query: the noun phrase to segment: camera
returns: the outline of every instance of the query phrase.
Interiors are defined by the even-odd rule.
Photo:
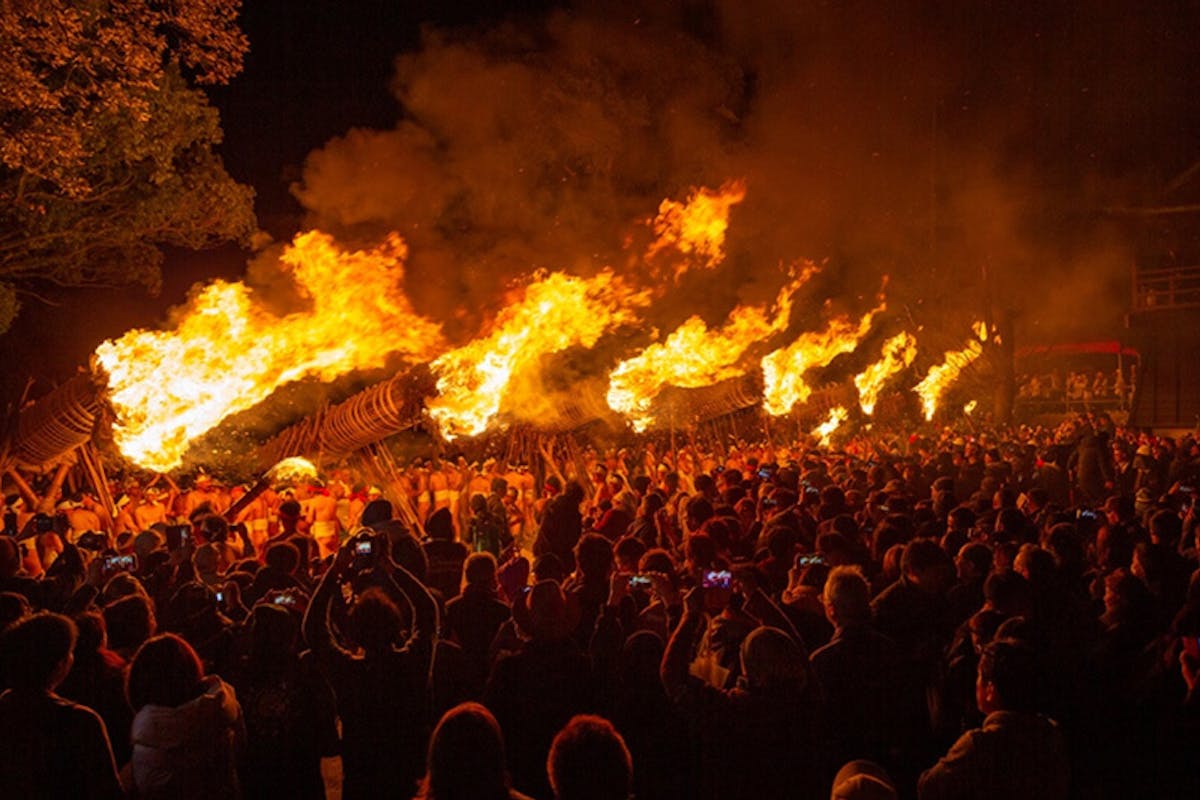
[[[731,588],[732,584],[732,573],[728,570],[709,570],[704,573],[702,580],[702,587],[706,589],[722,589],[727,590]]]
[[[352,567],[357,571],[366,571],[374,567],[378,557],[380,544],[375,534],[368,530],[362,530],[352,538],[351,543],[353,555]]]

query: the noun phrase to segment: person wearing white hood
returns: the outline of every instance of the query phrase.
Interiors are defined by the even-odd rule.
[[[130,667],[127,683],[128,700],[135,713],[131,734],[133,753],[130,765],[134,792],[142,800],[161,798],[188,800],[206,798],[238,798],[240,794],[234,755],[246,736],[242,713],[232,687],[216,676],[204,676],[200,660],[194,649],[181,637],[168,634],[149,639],[138,651]]]

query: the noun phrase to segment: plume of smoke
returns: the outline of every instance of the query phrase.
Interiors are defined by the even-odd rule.
[[[634,263],[642,250],[631,222],[648,218],[662,198],[744,177],[748,197],[733,210],[725,267],[689,281],[646,322],[668,331],[694,312],[717,324],[736,302],[762,302],[780,286],[780,266],[802,257],[828,260],[813,296],[837,296],[859,313],[884,272],[893,275],[891,308],[908,310],[918,323],[939,324],[947,309],[959,310],[962,324],[978,315],[986,294],[994,304],[1024,311],[1027,328],[1055,334],[1077,326],[1081,301],[1091,322],[1109,321],[1124,307],[1126,248],[1086,211],[1145,173],[1145,164],[1128,159],[1096,163],[1071,149],[1106,143],[1099,128],[1140,107],[1128,90],[1178,64],[1185,54],[1177,47],[1090,67],[1109,35],[1125,25],[1111,12],[1076,28],[1069,1],[1029,14],[982,3],[798,3],[775,0],[585,3],[572,11],[481,32],[426,31],[420,50],[397,57],[394,89],[404,114],[392,130],[351,130],[311,154],[295,191],[315,224],[349,240],[399,231],[411,244],[410,290],[419,311],[446,322],[449,336],[473,336],[513,279],[540,267],[585,273]],[[1171,100],[1181,89],[1173,84],[1143,102]],[[1146,43],[1155,28],[1149,24],[1133,33]],[[1100,85],[1107,78],[1120,81],[1119,92]],[[1150,17],[1163,22],[1164,3]]]

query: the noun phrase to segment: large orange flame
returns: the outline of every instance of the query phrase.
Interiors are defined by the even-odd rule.
[[[794,293],[818,268],[808,262],[802,266],[798,275],[781,289],[772,309],[765,306],[737,306],[721,328],[712,331],[699,316],[690,317],[661,343],[654,343],[633,357],[621,362],[611,373],[607,401],[612,409],[628,417],[636,431],[641,432],[655,421],[650,409],[655,399],[666,386],[697,388],[742,375],[747,371],[741,361],[748,349],[765,338],[783,332],[788,327]]]
[[[297,236],[279,259],[308,308],[280,316],[258,302],[246,284],[215,281],[196,295],[173,331],[134,330],[98,346],[95,359],[108,375],[109,399],[117,417],[113,429],[116,443],[129,460],[162,472],[178,467],[189,443],[234,413],[253,407],[281,385],[311,376],[327,381],[352,370],[381,367],[389,355],[398,353],[412,359],[425,359],[444,349],[440,326],[415,314],[402,288],[406,247],[400,236],[392,235],[377,249],[352,252],[341,251],[327,234],[313,231]]]
[[[744,181],[728,181],[716,190],[701,187],[693,190],[684,202],[664,199],[652,224],[657,237],[650,247],[647,256],[652,257],[666,248],[673,248],[686,255],[693,256],[700,267],[712,269],[723,261],[725,240],[731,207],[745,199],[746,189]],[[676,265],[674,278],[679,279],[687,270],[689,263],[681,262]]]
[[[501,310],[490,334],[444,354],[431,364],[437,380],[438,396],[429,400],[428,408],[446,438],[483,433],[498,413],[511,380],[525,369],[536,368],[541,357],[578,345],[593,347],[602,335],[623,324],[637,321],[637,309],[649,302],[649,293],[632,289],[608,269],[589,279],[554,273],[526,286],[521,300]]]
[[[855,351],[859,342],[870,330],[876,315],[884,310],[885,304],[881,301],[879,306],[868,312],[856,323],[845,317],[834,318],[824,330],[803,333],[788,346],[774,351],[763,358],[761,364],[764,382],[764,409],[773,416],[785,415],[794,407],[807,401],[813,390],[805,381],[804,376],[809,369],[828,366],[837,356]]]
[[[859,393],[860,406],[865,414],[872,415],[880,393],[887,381],[898,372],[911,364],[917,353],[915,337],[904,331],[883,343],[881,358],[855,377],[854,381]]]
[[[827,418],[812,431],[813,436],[819,438],[821,446],[825,447],[829,446],[832,435],[850,415],[846,407],[838,406],[831,409]]]
[[[973,327],[977,337],[960,350],[946,352],[942,362],[931,367],[925,378],[913,388],[921,399],[926,421],[931,421],[937,409],[940,399],[945,392],[959,377],[962,371],[982,355],[983,345],[987,340],[987,327],[983,322],[977,322]]]

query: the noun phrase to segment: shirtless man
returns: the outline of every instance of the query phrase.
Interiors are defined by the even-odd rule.
[[[82,534],[89,531],[107,531],[100,516],[95,509],[94,504],[87,504],[87,495],[78,495],[59,503],[58,510],[65,514],[69,528],[67,536],[72,543]]]
[[[356,484],[350,494],[348,500],[346,529],[351,533],[359,528],[363,510],[370,501],[382,497],[382,490],[376,486],[367,486],[360,484]]]
[[[158,523],[166,524],[168,519],[167,506],[163,503],[164,491],[155,487],[149,487],[144,491],[142,499],[133,511],[134,520],[138,530],[143,531]]]
[[[455,464],[445,463],[444,468],[447,479],[451,512],[454,520],[455,528],[459,533],[460,540],[463,536],[465,514],[463,490],[468,478],[469,470],[465,457],[460,456]]]
[[[132,515],[133,499],[129,494],[122,493],[116,496],[114,503],[116,513],[113,531],[115,535],[127,532],[136,534],[140,531]]]
[[[324,559],[338,550],[340,525],[337,516],[337,501],[320,480],[314,480],[308,488],[309,497],[301,502],[304,519],[308,521],[310,533],[317,544],[319,558]]]
[[[441,462],[435,461],[433,467],[429,473],[428,480],[429,487],[433,497],[432,511],[437,511],[444,508],[452,511],[449,484],[449,477]]]
[[[247,530],[247,534],[257,553],[261,554],[265,552],[265,546],[269,538],[270,510],[265,491],[256,497],[238,513],[233,521],[244,524]],[[244,484],[232,488],[230,494],[231,502],[235,503],[243,497],[249,490]]]
[[[419,462],[414,460],[410,473],[410,484],[413,490],[412,502],[422,526],[427,520],[432,508],[432,497],[430,489],[430,473],[429,462]]]
[[[209,504],[210,509],[215,513],[220,510],[218,506],[220,499],[218,494],[213,487],[212,477],[205,473],[199,473],[194,480],[192,489],[182,496],[182,515],[189,518],[194,511],[205,503]]]
[[[468,485],[468,493],[471,498],[478,493],[488,497],[491,490],[491,474],[495,463],[494,459],[489,459],[484,462],[481,470],[478,464],[471,465],[471,475]]]
[[[536,484],[534,476],[530,473],[528,464],[522,463],[517,465],[515,469],[510,468],[505,477],[510,489],[517,492],[516,505],[520,512],[522,522],[521,529],[522,533],[528,535],[534,531],[533,518],[534,505],[536,498]],[[522,539],[521,544],[526,544]]]

